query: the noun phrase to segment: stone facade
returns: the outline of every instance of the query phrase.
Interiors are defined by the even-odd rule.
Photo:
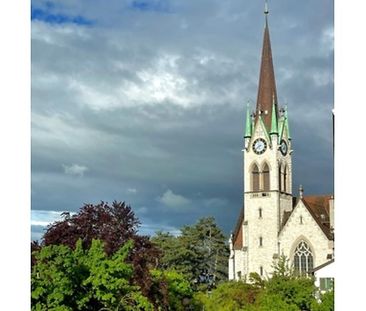
[[[302,188],[297,199],[293,196],[292,177],[292,140],[290,135],[288,115],[285,109],[278,110],[277,96],[272,59],[272,54],[269,36],[268,21],[266,16],[261,65],[258,101],[255,112],[251,116],[248,108],[244,144],[244,159],[243,168],[244,172],[243,207],[236,227],[230,239],[229,279],[248,279],[250,272],[256,272],[263,277],[269,277],[273,271],[272,267],[275,259],[284,254],[299,272],[306,273],[315,267],[323,264],[333,258],[334,201],[332,196],[310,196],[304,197]],[[273,97],[271,110],[268,99]],[[266,98],[266,102],[260,102],[263,98]]]

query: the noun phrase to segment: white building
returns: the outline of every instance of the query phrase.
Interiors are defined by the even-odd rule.
[[[288,257],[296,269],[302,273],[309,272],[315,267],[322,265],[333,258],[334,246],[334,237],[333,233],[334,221],[334,200],[332,195],[310,196],[304,196],[302,187],[300,187],[298,197],[293,196],[292,177],[292,143],[287,110],[279,107],[277,99],[277,94],[273,64],[268,22],[268,10],[265,9],[265,24],[256,112],[251,115],[248,108],[246,119],[246,126],[244,138],[244,205],[241,209],[237,223],[230,240],[229,279],[237,279],[247,278],[251,272],[256,272],[262,276],[271,276],[273,260],[283,254]]]
[[[330,290],[334,288],[335,268],[334,259],[331,260],[317,267],[312,270],[312,273],[315,278],[315,284],[319,289],[321,293],[323,293]]]

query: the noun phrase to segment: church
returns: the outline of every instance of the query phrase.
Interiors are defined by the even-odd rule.
[[[294,269],[301,274],[307,274],[334,261],[334,195],[305,195],[301,186],[297,189],[293,189],[292,180],[292,141],[287,108],[280,107],[277,100],[277,94],[268,22],[268,8],[266,4],[265,13],[265,22],[258,90],[255,112],[251,114],[247,107],[243,150],[244,156],[244,193],[243,204],[237,222],[229,241],[230,247],[230,256],[228,262],[229,280],[248,280],[250,273],[255,272],[262,277],[270,277],[273,271],[273,263],[280,255],[285,255]]]

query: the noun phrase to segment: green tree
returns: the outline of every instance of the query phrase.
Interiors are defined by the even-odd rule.
[[[153,270],[152,275],[155,282],[159,284],[163,282],[167,285],[168,300],[169,310],[181,311],[186,310],[186,306],[191,303],[193,292],[191,285],[184,275],[173,270],[164,270],[166,271],[158,270]]]
[[[133,265],[133,274],[130,282],[138,285],[145,296],[150,298],[150,301],[154,302],[151,298],[153,294],[150,290],[152,283],[152,279],[149,270],[155,267],[155,264],[160,255],[159,251],[151,242],[149,237],[138,235],[138,227],[140,223],[130,206],[122,202],[115,201],[111,204],[103,202],[96,204],[85,204],[77,214],[63,213],[64,219],[55,222],[49,225],[43,237],[41,244],[35,243],[31,244],[33,251],[45,246],[62,244],[74,249],[78,240],[82,239],[82,246],[86,249],[90,247],[93,239],[97,239],[103,241],[104,249],[107,255],[111,256],[117,251],[129,240],[133,240],[133,246],[125,261]],[[36,259],[32,255],[32,264],[36,264]]]
[[[313,302],[311,310],[314,311],[333,311],[334,309],[334,290],[330,290],[332,291],[325,292],[325,293],[321,295],[319,303],[318,301],[315,301]]]
[[[207,218],[201,218],[196,224],[189,226],[184,226],[181,230],[181,235],[175,237],[168,233],[159,232],[152,238],[152,242],[164,253],[157,266],[161,269],[173,269],[183,274],[193,283],[205,284],[202,289],[206,289],[208,285],[227,279],[227,259],[229,254],[229,250],[226,242],[226,238],[222,231],[217,225],[214,218],[209,217]]]
[[[301,310],[311,310],[311,306],[315,299],[314,294],[316,289],[314,283],[314,279],[311,277],[297,275],[290,266],[288,258],[282,255],[274,265],[274,271],[273,276],[266,281],[264,295],[277,296],[290,306],[294,305]]]
[[[64,245],[56,245],[46,246],[34,253],[36,264],[32,267],[31,280],[31,288],[32,310],[66,310],[108,310],[153,310],[153,306],[141,292],[140,287],[129,284],[133,273],[133,265],[124,262],[133,248],[133,242],[129,241],[111,256],[107,255],[104,250],[104,243],[98,240],[93,240],[89,249],[84,249],[79,239],[74,250]]]
[[[209,311],[214,311],[218,310],[223,311],[232,311],[247,310],[255,301],[260,289],[255,286],[242,282],[230,281],[219,284],[210,294],[201,292],[196,293],[195,298],[196,303],[197,307]]]

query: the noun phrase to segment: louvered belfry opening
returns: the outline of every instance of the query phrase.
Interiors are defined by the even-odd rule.
[[[270,189],[270,172],[269,167],[267,163],[266,162],[263,168],[262,174],[263,178],[263,191],[269,191]]]
[[[252,176],[252,191],[259,191],[260,189],[259,169],[257,165],[255,163],[252,168],[251,174]]]
[[[285,166],[283,176],[283,191],[286,192],[287,192],[288,188],[287,190],[288,187],[287,186],[287,177],[288,173],[287,175],[288,168],[289,167]]]

